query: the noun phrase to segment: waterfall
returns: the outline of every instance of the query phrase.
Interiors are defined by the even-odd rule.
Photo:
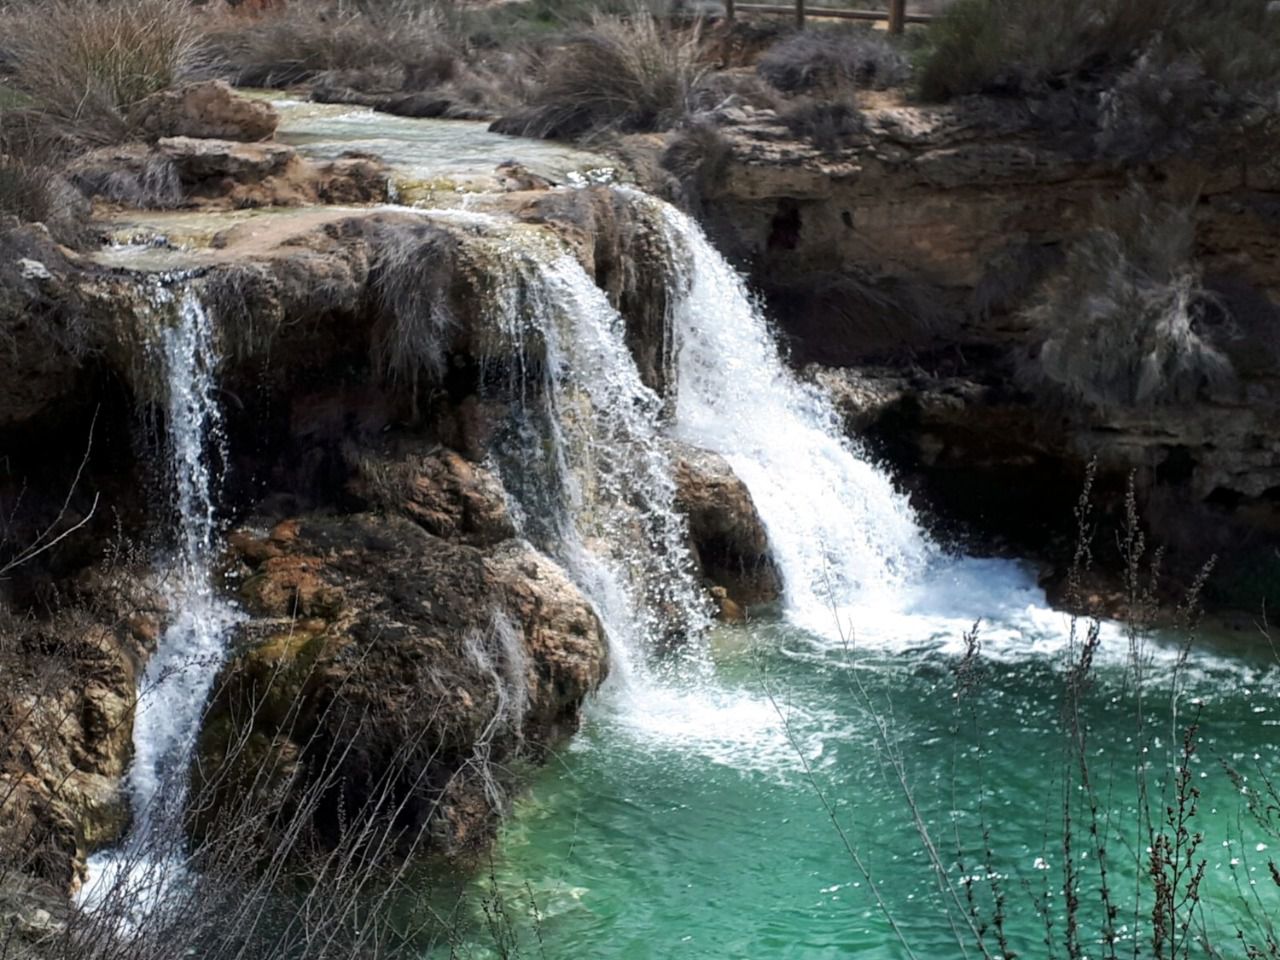
[[[693,573],[685,522],[675,507],[673,471],[661,432],[662,400],[644,384],[626,344],[624,321],[578,261],[556,244],[549,249],[544,235],[527,236],[497,220],[499,243],[490,266],[494,282],[490,304],[506,345],[501,355],[516,358],[504,367],[496,356],[488,359],[487,389],[512,407],[507,428],[494,444],[495,459],[525,535],[561,563],[594,604],[611,640],[615,671],[625,677],[641,666],[644,653],[669,644],[674,638],[699,635],[710,621],[706,601]]]
[[[673,432],[682,441],[722,454],[747,486],[765,526],[784,584],[784,599],[789,615],[800,624],[829,633],[833,610],[890,596],[927,563],[934,550],[907,501],[853,443],[846,439],[830,402],[816,387],[800,382],[784,364],[765,318],[740,278],[692,221],[669,205],[637,196],[639,202],[655,203],[667,247],[669,332],[675,357],[677,383]]]
[[[168,563],[168,604],[173,616],[140,680],[133,730],[134,757],[126,778],[133,819],[131,831],[119,849],[93,856],[83,897],[90,902],[98,895],[121,896],[121,887],[150,900],[182,869],[159,854],[181,854],[181,821],[187,798],[187,772],[209,690],[222,663],[227,636],[236,619],[235,611],[216,589],[211,570],[217,549],[216,500],[225,448],[216,382],[218,356],[212,319],[192,289],[185,285],[177,296],[163,287],[156,291],[157,306],[175,320],[157,334],[154,350],[166,393],[165,422],[168,474],[177,526],[173,556]]]

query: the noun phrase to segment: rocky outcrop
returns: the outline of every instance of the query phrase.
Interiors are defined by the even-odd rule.
[[[583,701],[606,674],[605,642],[592,607],[555,564],[518,538],[503,488],[483,463],[496,431],[512,422],[499,384],[544,362],[537,331],[512,332],[492,307],[494,271],[510,269],[510,228],[418,213],[306,208],[228,219],[225,229],[187,248],[183,215],[120,217],[118,233],[183,278],[215,320],[222,360],[218,381],[229,456],[219,505],[249,525],[232,537],[226,578],[248,613],[211,705],[195,776],[193,831],[213,842],[239,812],[262,840],[290,821],[306,827],[293,840],[339,847],[360,812],[385,815],[391,802],[402,849],[475,850],[490,834],[516,762],[536,758],[575,727]],[[183,290],[137,276],[111,251],[82,256],[56,247],[36,228],[22,228],[0,242],[0,271],[12,278],[0,314],[12,379],[0,380],[0,504],[18,543],[47,528],[72,533],[1,585],[14,610],[37,611],[101,555],[112,536],[144,537],[155,517],[153,458],[164,392],[154,353],[158,332],[172,322]],[[127,761],[129,718],[118,710],[159,627],[92,616],[65,633],[111,668],[101,682],[67,686],[48,722],[69,714],[65,744],[47,769],[16,754],[6,771],[20,804],[0,817],[51,854],[39,873],[61,888],[74,883],[86,852],[118,834],[125,821],[116,786]],[[556,202],[547,191],[505,193],[488,202],[560,237],[624,311],[635,350],[654,386],[662,386],[665,318],[658,273],[637,268],[635,250],[652,251],[652,227],[607,189],[590,189]],[[762,528],[745,489],[720,460],[690,452],[681,469],[681,495],[699,562],[727,617],[769,600],[778,590]],[[210,181],[210,198],[286,177],[296,158],[278,146],[174,138],[148,148],[191,196]],[[42,649],[65,628],[41,615],[31,643]],[[72,799],[51,792],[56,779],[77,785]],[[543,379],[533,374],[518,386],[536,391]],[[0,543],[0,565],[13,545]]]
[[[100,327],[75,280],[76,269],[65,252],[41,225],[22,225],[0,222],[0,385],[0,428],[30,419],[58,395],[63,394],[100,337]]]
[[[650,211],[632,195],[604,188],[586,190],[538,192],[517,213],[526,221],[553,225],[558,235],[570,244],[580,261],[626,321],[628,346],[646,385],[663,394],[671,372],[667,369],[670,349],[666,330],[667,292],[662,271],[649,269],[648,264],[662,261],[666,254]]]
[[[143,209],[195,208],[217,210],[330,203],[362,204],[386,201],[388,194],[388,170],[380,161],[357,155],[321,163],[302,159],[294,148],[280,143],[244,143],[228,140],[175,136],[160,138],[153,146],[131,145],[103,148],[80,157],[69,167],[68,176],[84,195],[98,200]]]
[[[768,537],[748,490],[722,456],[683,445],[677,449],[675,462],[676,506],[687,517],[691,553],[712,589],[723,619],[731,621],[741,619],[746,608],[775,601],[781,593],[781,579],[770,554]]]
[[[237,95],[226,82],[218,80],[208,80],[160,91],[146,98],[130,110],[130,120],[143,134],[153,139],[172,137],[204,138],[251,142],[267,140],[273,136],[279,123],[279,115],[270,103]]]
[[[589,604],[557,566],[515,538],[497,480],[445,450],[436,450],[393,461],[365,460],[352,488],[384,506],[386,512],[300,518],[279,523],[265,536],[242,532],[233,537],[233,576],[250,619],[242,628],[237,654],[222,674],[200,744],[194,787],[197,834],[209,842],[223,823],[250,821],[269,833],[280,821],[261,812],[305,816],[314,838],[330,848],[344,843],[344,825],[393,817],[404,853],[430,848],[454,854],[477,849],[490,836],[509,777],[506,770],[518,755],[536,755],[576,728],[580,705],[606,675],[606,649],[601,627]]]

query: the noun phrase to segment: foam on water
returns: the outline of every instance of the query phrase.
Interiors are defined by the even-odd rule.
[[[801,755],[808,764],[820,764],[826,742],[847,732],[844,722],[831,715],[815,713],[812,707],[788,704],[783,696],[775,702],[765,693],[706,684],[694,686],[652,682],[632,685],[615,691],[595,719],[611,726],[615,733],[650,752],[665,752],[743,771],[775,773],[794,772],[802,767]]]

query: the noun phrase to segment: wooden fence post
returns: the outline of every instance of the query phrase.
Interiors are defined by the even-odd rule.
[[[796,25],[798,30],[803,30],[805,26],[805,0],[795,0]]]
[[[726,18],[729,22],[733,22],[735,19],[735,0],[724,0]]]
[[[889,0],[888,32],[892,34],[903,34],[905,26],[905,6],[906,0]]]

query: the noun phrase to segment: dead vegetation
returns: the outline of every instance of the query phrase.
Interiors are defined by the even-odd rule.
[[[1204,290],[1193,256],[1194,225],[1188,209],[1154,201],[1136,189],[1111,206],[1099,206],[1095,225],[1067,249],[1065,262],[1042,283],[1023,315],[1042,342],[1034,363],[1023,371],[1028,380],[1098,408],[1123,407],[1146,403],[1185,403],[1232,378],[1231,366],[1217,341],[1230,334],[1229,322],[1212,296]]]
[[[759,75],[777,89],[787,93],[821,91],[851,87],[881,89],[904,84],[910,77],[910,63],[899,44],[880,31],[869,29],[814,28],[793,34],[773,44],[760,57],[756,68]]]
[[[577,30],[540,65],[540,76],[524,108],[504,118],[494,127],[502,132],[543,138],[574,139],[605,134],[668,130],[680,125],[689,115],[710,67],[703,57],[700,25],[683,26],[665,23],[644,9],[625,16],[594,15],[590,25]]]
[[[120,142],[134,135],[129,111],[149,96],[210,69],[209,52],[194,14],[185,5],[168,0],[53,0],[47,3],[21,2],[10,5],[3,14],[3,48],[12,68],[12,85],[27,98],[28,108],[58,136],[77,142],[95,144]]]

